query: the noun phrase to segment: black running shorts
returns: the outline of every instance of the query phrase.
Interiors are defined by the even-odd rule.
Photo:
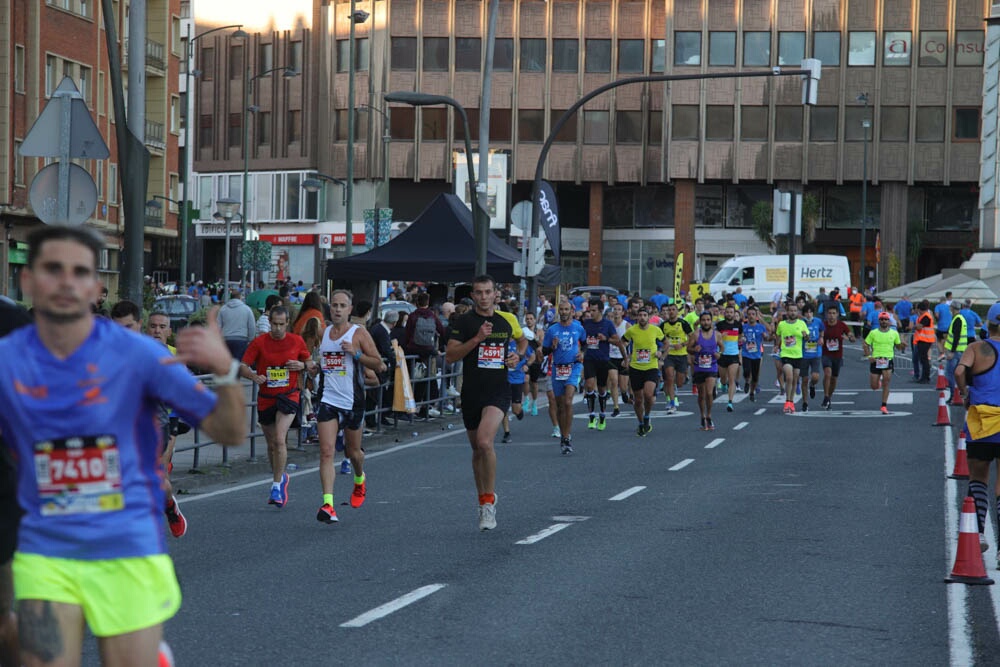
[[[485,394],[481,391],[470,390],[469,385],[463,385],[461,400],[463,421],[466,430],[473,431],[478,429],[481,422],[483,410],[489,407],[494,407],[500,410],[502,414],[506,414],[511,404],[511,388],[506,388],[499,390],[489,391]]]
[[[583,361],[584,378],[588,379],[596,376],[598,387],[605,387],[607,384],[608,373],[610,369],[610,362],[606,360],[585,360]]]
[[[642,370],[632,369],[629,377],[630,381],[630,385],[634,393],[643,392],[645,383],[653,383],[655,388],[659,381],[659,369]]]

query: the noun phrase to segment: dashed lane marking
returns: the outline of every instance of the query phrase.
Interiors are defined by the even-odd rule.
[[[677,471],[682,469],[690,464],[694,462],[694,459],[685,459],[676,464],[667,470],[671,471]]]
[[[709,443],[704,447],[707,449],[712,449],[722,444],[726,440],[723,438],[716,438]]]
[[[733,430],[741,430],[745,428],[745,427],[749,425],[749,422],[741,422],[735,426],[734,425]]]
[[[556,533],[572,525],[571,523],[557,523],[535,534],[518,541],[516,544],[521,545],[531,545]]]
[[[340,625],[344,628],[359,628],[384,617],[434,593],[446,586],[446,584],[431,584],[420,588],[358,616]]]
[[[756,411],[755,411],[754,415],[757,416],[764,414],[766,412],[766,408],[761,408]]]
[[[625,499],[646,489],[646,486],[636,486],[625,490],[618,494],[609,498],[609,501],[620,501]],[[561,520],[557,518],[556,520]]]

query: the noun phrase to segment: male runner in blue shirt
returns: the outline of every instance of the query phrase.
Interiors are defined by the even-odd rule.
[[[552,387],[557,403],[561,435],[561,450],[564,455],[573,453],[571,438],[573,396],[580,382],[584,354],[581,347],[586,341],[586,333],[582,325],[572,317],[573,312],[571,304],[567,301],[562,301],[558,307],[559,321],[549,327],[543,340],[543,355],[553,354],[552,367]]]

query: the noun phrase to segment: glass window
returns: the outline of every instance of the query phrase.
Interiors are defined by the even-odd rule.
[[[621,73],[644,73],[644,41],[640,39],[620,39],[618,42],[618,71]]]
[[[920,36],[920,50],[918,58],[918,64],[922,67],[942,67],[947,66],[948,56],[948,33],[945,31],[921,31]]]
[[[466,109],[466,115],[469,127],[469,135],[470,141],[477,141],[479,134],[479,109]],[[456,141],[464,141],[465,135],[465,129],[460,115],[457,112],[453,114],[453,122],[452,135]]]
[[[706,107],[706,141],[729,141],[733,140],[734,111],[732,106],[710,105]]]
[[[211,147],[214,141],[213,124],[213,116],[210,114],[202,114],[200,117],[199,132],[199,148]]]
[[[265,43],[259,45],[258,58],[258,63],[257,72],[260,73],[267,71],[274,67],[273,60],[273,43]]]
[[[206,81],[214,79],[215,67],[215,51],[213,47],[206,47],[201,50],[201,63],[202,79]]]
[[[770,44],[771,36],[770,32],[744,32],[744,43],[743,66],[770,66]]]
[[[956,31],[955,56],[955,66],[971,66],[982,67],[984,59],[984,33],[981,29],[974,31]]]
[[[355,41],[355,71],[368,71],[369,67],[369,45],[368,38],[357,38]]]
[[[283,174],[273,174],[273,191],[274,195],[272,199],[272,210],[271,217],[275,220],[281,220],[283,213],[283,206],[284,184]]]
[[[509,72],[513,71],[513,38],[496,38],[494,48],[494,71],[504,71]]]
[[[778,66],[790,66],[799,67],[805,56],[805,32],[779,32],[778,57]]]
[[[303,54],[303,45],[302,41],[294,41],[289,43],[288,54],[288,67],[298,72],[302,72]],[[367,69],[367,58],[366,63],[365,69]]]
[[[577,139],[577,119],[579,116],[579,112],[575,112],[567,121],[554,138],[554,142],[561,143],[575,143]],[[566,110],[551,110],[550,115],[551,128],[554,129],[556,124]]]
[[[663,112],[658,110],[649,110],[648,141],[649,145],[661,145],[663,137]]]
[[[211,219],[213,211],[213,176],[199,176],[197,185],[198,191],[197,207],[201,213],[201,219]],[[112,199],[110,190],[111,180],[111,171],[109,171],[109,199]],[[116,165],[111,165],[113,169]]]
[[[423,71],[448,71],[449,61],[448,63],[449,51],[448,38],[430,37],[423,38]]]
[[[499,141],[506,142],[511,141],[512,133],[512,114],[510,109],[493,108],[490,112],[489,129],[491,139],[495,139]]]
[[[257,174],[251,176],[253,183],[253,188],[257,195],[252,201],[253,210],[251,214],[253,220],[266,220],[271,217],[270,213],[272,205],[273,191],[273,178],[271,174]]]
[[[980,136],[980,128],[981,110],[977,107],[970,108],[954,108],[953,140],[960,141],[979,140]]]
[[[395,106],[391,108],[390,121],[390,133],[393,141],[409,140],[412,141],[415,137],[415,108],[410,106]]]
[[[21,45],[16,45],[14,53],[14,88],[16,92],[24,92],[25,72],[25,48]]]
[[[674,189],[670,186],[651,184],[643,188],[636,188],[634,197],[635,207],[635,226],[647,228],[654,227],[674,227]]]
[[[567,72],[574,73],[578,71],[579,61],[579,41],[575,39],[553,39],[552,44],[552,72]]]
[[[860,229],[862,214],[862,188],[858,186],[834,186],[825,189],[826,195],[823,208],[824,214],[824,227],[832,229]],[[881,196],[879,187],[868,185],[867,190],[866,204],[867,202],[866,229],[877,228],[880,222],[880,206]]]
[[[918,107],[916,114],[916,142],[944,142],[944,133],[945,107]]]
[[[414,71],[416,68],[417,39],[414,37],[391,37],[391,66],[393,70],[410,71]]]
[[[518,111],[518,140],[522,142],[543,142],[545,139],[544,124],[544,110],[523,109]]]
[[[526,39],[522,38],[520,41],[520,72],[544,72],[546,63],[546,43],[544,39]]]
[[[243,47],[240,45],[232,45],[229,49],[229,57],[230,79],[235,80],[242,79],[244,75],[243,54]]]
[[[287,112],[287,139],[288,143],[296,143],[301,141],[302,135],[302,112],[299,110],[293,110]],[[356,130],[360,130],[362,126],[360,123],[356,123]]]
[[[871,140],[875,137],[873,125],[873,109],[862,106],[847,106],[845,109],[845,132],[844,137],[845,141],[862,142],[866,139]],[[867,120],[868,125],[867,132],[864,125]]]
[[[615,187],[611,188],[605,188],[603,206],[603,219],[606,228],[632,228],[634,224],[634,194],[635,188],[629,187]]]
[[[602,73],[610,72],[611,66],[611,41],[606,39],[587,39],[585,43],[585,72]]]
[[[801,142],[803,138],[803,108],[800,106],[777,106],[775,110],[775,141]]]
[[[228,121],[228,147],[236,147],[241,145],[242,139],[242,114],[238,113],[230,113]]]
[[[926,191],[927,231],[952,230],[971,230],[978,222],[978,195],[963,188],[939,188],[929,187]]]
[[[665,40],[659,39],[651,40],[650,71],[653,73],[661,73],[665,71]]]
[[[337,72],[347,72],[349,69],[349,39],[342,39],[336,41],[337,55]]]
[[[736,38],[736,32],[709,32],[709,66],[731,66],[735,65]]]
[[[481,71],[481,59],[482,51],[480,38],[465,38],[455,37],[455,67],[456,71],[473,71],[477,72]]]
[[[754,224],[752,214],[752,209],[756,203],[762,201],[771,203],[773,199],[773,190],[766,186],[729,185],[726,188],[726,227],[733,228],[752,228]],[[746,273],[742,285],[748,285]],[[752,272],[749,278],[752,284]]]
[[[883,36],[884,40],[883,55],[883,66],[909,66],[911,62],[912,38],[912,33],[908,31],[886,31]]]
[[[616,142],[623,144],[634,144],[641,143],[642,139],[642,111],[624,111],[620,110],[616,112]]]
[[[838,135],[838,120],[836,107],[822,107],[818,106],[811,109],[810,116],[810,140],[818,142],[831,141],[837,141]]]
[[[879,132],[881,141],[886,142],[906,142],[909,138],[909,107],[899,107],[883,106],[881,109]],[[870,138],[874,135],[869,135]]]
[[[700,122],[699,107],[696,105],[674,105],[672,108],[672,133],[671,135],[673,140],[698,140],[700,135]]]
[[[675,39],[674,52],[674,66],[699,66],[701,63],[701,45],[702,33],[698,32],[687,32],[681,31],[674,34]]]
[[[876,48],[876,32],[861,31],[863,32],[849,32],[849,41],[848,66],[874,66],[875,62]]]
[[[298,173],[291,172],[286,175],[285,219],[291,220],[297,220],[301,218],[301,212],[299,207],[301,191],[301,175]]]
[[[723,190],[722,186],[698,184],[695,188],[695,201],[694,210],[695,226],[700,227],[722,227],[724,216],[724,207]]]
[[[741,139],[745,141],[766,141],[768,137],[768,107],[764,106],[743,106],[741,109],[741,126],[740,131]],[[801,138],[801,122],[800,124],[800,140]]]
[[[421,127],[421,138],[425,141],[430,141],[445,140],[447,137],[447,109],[443,108],[427,107],[421,107],[422,122]]]
[[[820,60],[823,66],[839,66],[840,62],[840,58],[841,36],[839,32],[814,32],[814,40],[813,57]]]
[[[584,144],[609,144],[609,112],[605,110],[596,110],[594,111],[584,111]]]

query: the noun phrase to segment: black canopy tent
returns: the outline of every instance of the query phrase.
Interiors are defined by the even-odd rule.
[[[474,277],[475,257],[471,211],[460,198],[452,194],[442,194],[437,196],[405,230],[388,243],[364,253],[327,261],[327,277],[335,281],[405,280],[448,283],[469,281]],[[509,246],[490,232],[487,249],[487,271],[499,282],[518,282],[520,278],[514,275],[514,262],[521,260],[521,252]],[[547,264],[539,277],[541,284],[552,285],[559,283],[560,269]]]

